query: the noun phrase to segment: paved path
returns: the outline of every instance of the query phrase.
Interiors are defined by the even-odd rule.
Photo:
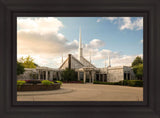
[[[108,85],[90,84],[63,84],[61,88],[62,89],[57,90],[47,91],[26,92],[17,92],[17,100],[20,101],[143,101],[143,88],[141,87],[128,87],[124,86]]]

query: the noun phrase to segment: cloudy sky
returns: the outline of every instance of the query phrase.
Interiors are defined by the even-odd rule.
[[[132,62],[136,56],[143,56],[143,17],[18,17],[17,20],[17,59],[23,56],[24,57],[30,55],[38,65],[47,67],[58,68],[62,63],[62,55],[64,60],[66,59],[68,54],[73,54],[76,58],[78,55],[78,50],[79,30],[81,26],[83,50],[83,55],[86,59],[90,60],[90,54],[91,56],[91,62],[97,67],[105,67],[105,61],[108,65],[108,54],[111,59],[111,66],[118,66],[125,65],[130,66]]]

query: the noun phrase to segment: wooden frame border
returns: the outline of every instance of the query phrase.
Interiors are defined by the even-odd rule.
[[[100,117],[110,117],[114,118],[118,117],[129,118],[138,118],[142,117],[149,118],[156,118],[160,117],[160,96],[158,90],[160,90],[159,84],[160,82],[160,74],[158,70],[160,66],[160,53],[157,51],[160,50],[160,42],[159,37],[160,29],[160,17],[158,13],[160,10],[160,2],[156,0],[149,0],[145,1],[141,0],[136,1],[112,0],[114,1],[98,0],[86,0],[85,2],[81,1],[65,0],[57,0],[53,1],[49,0],[37,0],[33,1],[21,0],[1,0],[0,3],[0,69],[0,91],[1,95],[0,100],[0,115],[2,118],[11,117],[11,118],[18,117],[37,117],[41,118],[46,117],[69,117],[67,118],[75,117],[79,118],[84,117],[91,117],[95,118]],[[144,76],[145,80],[144,87],[144,102],[16,102],[16,80],[16,62],[16,23],[15,18],[18,16],[91,16],[144,16]]]

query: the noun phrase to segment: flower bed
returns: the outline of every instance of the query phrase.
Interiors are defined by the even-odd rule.
[[[17,85],[17,91],[40,91],[51,90],[55,90],[60,89],[60,83],[55,83],[51,85],[36,84],[29,84]]]

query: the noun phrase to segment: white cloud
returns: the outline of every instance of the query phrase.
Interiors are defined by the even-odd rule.
[[[142,54],[136,55],[120,55],[118,52],[117,55],[112,55],[111,53],[110,58],[111,65],[112,67],[119,66],[131,66],[131,65],[133,61],[137,56],[141,56],[143,58]],[[94,60],[94,58],[92,58],[92,62],[96,64],[96,67],[105,67],[105,60],[107,65],[108,65],[108,60],[107,56],[102,56],[104,57],[97,55],[98,59],[99,60]]]
[[[94,63],[96,67],[103,67],[105,66],[105,62],[104,61],[106,60],[108,66],[108,56],[110,56],[111,61],[111,65],[114,66],[131,66],[131,64],[136,57],[137,56],[141,56],[143,58],[142,54],[136,55],[125,55],[120,53],[122,52],[115,52],[111,50],[104,49],[94,48],[88,47],[84,47],[83,52],[83,56],[87,59],[89,60],[90,58],[90,54],[91,52],[91,57],[92,63]]]
[[[105,17],[97,19],[97,22],[100,22],[104,20],[108,20],[112,22],[110,23],[118,24],[119,25],[119,29],[122,30],[126,29],[131,30],[142,30],[143,28],[143,18],[141,17],[139,17],[132,21],[131,18],[133,17]]]
[[[138,54],[140,55],[122,55],[118,58],[115,58],[111,59],[111,62],[112,66],[123,66],[121,65],[127,66],[131,66],[131,64],[133,61],[137,56],[141,56],[143,58],[142,54]]]
[[[42,17],[44,18],[40,17],[33,18],[29,17],[31,18],[22,17],[18,17],[18,23],[19,31],[24,31],[31,32],[31,31],[40,33],[41,34],[45,34],[53,32],[56,33],[58,32],[60,28],[64,27],[61,21],[60,22],[57,18],[51,17]]]
[[[17,23],[18,28],[17,35],[17,50],[18,58],[22,57],[23,56],[31,55],[39,65],[53,67],[58,67],[61,61],[60,62],[58,61],[62,54],[63,53],[64,55],[69,53],[73,51],[73,50],[77,50],[78,46],[78,41],[76,40],[71,41],[67,40],[63,34],[61,33],[59,33],[60,28],[62,28],[64,27],[63,23],[56,18],[51,17],[45,18],[47,17],[41,18],[33,18],[29,17],[31,18],[18,18]]]
[[[90,41],[89,44],[84,45],[88,48],[96,48],[103,47],[105,44],[106,43],[99,39],[94,39]]]
[[[108,20],[112,22],[113,21],[119,18],[117,17],[103,17],[98,19],[97,18],[97,22],[100,22],[104,20]]]
[[[132,21],[131,22],[131,17],[123,17],[122,19],[121,17],[120,30],[128,29],[133,30],[139,30],[143,29],[143,18],[137,18],[136,20]]]
[[[143,40],[140,40],[141,43],[143,43]]]

